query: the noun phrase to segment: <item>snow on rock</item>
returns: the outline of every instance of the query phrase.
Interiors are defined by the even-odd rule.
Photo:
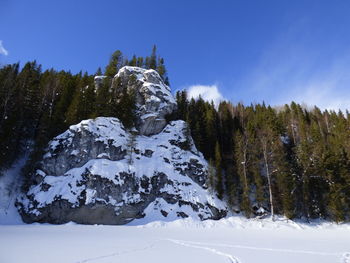
[[[107,76],[95,76],[94,79],[95,87],[97,91],[101,86],[102,86],[103,82],[106,77]]]
[[[192,140],[187,134],[187,124],[182,121],[174,121],[169,124],[158,134],[151,136],[138,135],[126,131],[117,118],[111,118],[100,117],[93,120],[86,120],[76,125],[71,126],[68,130],[51,141],[36,173],[35,182],[26,195],[19,198],[17,203],[24,221],[33,222],[66,223],[72,221],[85,224],[126,224],[135,219],[163,220],[170,221],[178,218],[213,219],[219,219],[226,215],[227,211],[226,206],[206,189],[205,182],[207,175],[207,164],[202,155],[196,149]]]
[[[149,69],[148,70],[137,67],[125,66],[119,70],[113,80],[112,86],[118,81],[121,85],[117,87],[120,93],[125,87],[130,92],[134,92],[136,96],[137,127],[140,133],[144,135],[151,135],[159,133],[164,128],[166,124],[165,116],[173,112],[177,105],[169,87],[165,84],[159,74],[155,70]]]
[[[171,114],[176,109],[177,105],[176,101],[172,94],[170,89],[164,82],[158,73],[158,72],[152,69],[145,69],[137,67],[127,66],[123,66],[114,77],[111,83],[110,91],[117,93],[115,94],[123,93],[125,89],[130,93],[135,94],[136,100],[136,127],[140,134],[147,135],[159,134],[166,125],[166,115]],[[101,87],[106,76],[95,76],[95,86],[97,90]]]
[[[28,154],[23,155],[18,161],[14,163],[12,167],[6,170],[1,171],[0,180],[0,225],[23,224],[23,222],[14,204],[22,182],[22,179],[20,175],[21,171],[25,164],[28,158]]]
[[[92,159],[102,158],[106,155],[111,157],[112,160],[121,160],[125,154],[126,150],[125,146],[127,141],[127,135],[119,120],[115,118],[96,118],[94,121],[88,120],[83,121],[76,125],[72,125],[67,131],[56,137],[50,142],[48,149],[43,159],[42,173],[50,175],[62,175],[67,171],[75,167],[80,167]],[[38,177],[37,180],[41,179],[40,173],[37,173]]]
[[[145,135],[153,135],[159,133],[166,125],[166,115],[171,114],[176,109],[177,105],[176,101],[172,94],[170,89],[164,82],[158,73],[158,72],[152,69],[145,69],[137,67],[127,66],[123,66],[114,77],[111,83],[110,91],[119,94],[127,90],[129,94],[131,93],[135,94],[136,104],[136,127],[139,133]],[[97,90],[100,88],[106,76],[95,76],[95,86]]]

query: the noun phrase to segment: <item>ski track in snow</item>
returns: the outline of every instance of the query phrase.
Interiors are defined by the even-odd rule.
[[[205,250],[218,255],[226,258],[231,263],[241,263],[237,258],[230,254],[218,250],[212,247],[219,247],[234,248],[254,250],[259,250],[275,252],[295,253],[308,254],[323,256],[341,256],[340,263],[350,263],[350,252],[340,253],[320,252],[316,251],[304,250],[278,249],[262,247],[258,247],[238,245],[215,243],[198,242],[185,240],[169,239],[162,239],[168,241],[177,245],[193,248]],[[150,245],[140,248],[133,249],[115,252],[109,254],[83,259],[74,263],[84,263],[96,261],[107,258],[114,257],[125,254],[133,253],[142,251],[154,248],[156,243],[162,240],[157,240]]]
[[[202,249],[226,258],[228,259],[230,263],[241,263],[238,259],[231,255],[227,253],[222,252],[216,249],[210,247],[206,247],[194,244],[192,244],[196,242],[178,240],[172,239],[163,239],[166,241],[172,242],[172,243],[183,246],[193,248]],[[84,263],[96,261],[103,259],[117,256],[125,254],[133,253],[142,251],[154,248],[156,243],[162,240],[157,240],[150,245],[137,249],[133,249],[122,251],[115,252],[108,254],[89,258],[77,261],[74,263]]]
[[[206,250],[211,252],[220,256],[222,256],[228,259],[230,263],[240,263],[240,261],[235,257],[230,254],[226,253],[225,253],[214,248],[209,247],[205,246],[200,246],[204,243],[201,243],[198,245],[195,244],[196,242],[187,241],[171,239],[166,239],[166,240],[179,245],[188,247]]]
[[[238,259],[234,257],[230,254],[219,251],[211,247],[221,247],[234,248],[254,250],[259,250],[275,252],[296,253],[303,254],[307,254],[323,256],[341,256],[341,263],[350,263],[350,252],[340,253],[323,252],[306,250],[279,249],[270,248],[262,247],[256,247],[239,245],[235,245],[215,243],[198,242],[192,241],[180,240],[170,239],[166,240],[184,246],[207,250],[218,255],[227,257],[232,263],[241,263]]]
[[[182,241],[184,242],[197,245],[214,246],[221,247],[236,248],[254,250],[259,250],[275,252],[295,253],[308,254],[318,255],[325,256],[338,256],[345,255],[347,254],[340,253],[322,252],[305,250],[301,250],[283,249],[278,249],[262,247],[245,246],[241,245],[233,245],[229,244],[211,243],[199,242],[189,241]],[[350,261],[348,262],[345,263],[350,263]],[[350,253],[349,256],[350,258]]]
[[[77,261],[74,263],[84,263],[91,262],[103,259],[117,256],[125,254],[133,253],[142,251],[154,248],[155,244],[156,243],[160,241],[161,240],[158,240],[156,241],[150,245],[140,248],[139,248],[115,252],[109,254],[93,257]]]

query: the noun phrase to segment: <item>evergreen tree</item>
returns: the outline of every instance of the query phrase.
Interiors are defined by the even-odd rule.
[[[102,85],[98,88],[96,96],[95,112],[94,116],[98,117],[105,116],[109,116],[111,112],[110,106],[111,102],[110,89],[111,81],[107,78],[105,78],[102,83]]]
[[[133,55],[133,56],[129,63],[129,66],[139,66],[137,64],[137,60],[136,55]]]
[[[157,68],[157,62],[156,45],[154,45],[152,49],[152,51],[151,55],[149,59],[149,68],[152,69],[156,70]]]
[[[96,76],[101,76],[102,75],[102,71],[100,67],[99,67],[96,72],[95,75]]]
[[[216,178],[216,190],[219,198],[222,199],[223,197],[224,192],[223,185],[222,166],[222,161],[220,147],[218,142],[217,141],[215,148],[215,160]]]
[[[251,214],[251,206],[250,202],[249,195],[250,188],[248,178],[248,173],[250,158],[248,152],[248,138],[244,133],[243,135],[237,132],[235,138],[235,154],[237,174],[238,174],[240,181],[240,185],[242,190],[241,199],[241,209],[245,215],[245,216],[249,218]]]
[[[105,70],[105,75],[111,78],[115,76],[119,70],[123,65],[124,64],[122,52],[119,50],[118,50],[113,53]]]

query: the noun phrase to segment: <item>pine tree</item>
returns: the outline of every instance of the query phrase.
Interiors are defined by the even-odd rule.
[[[95,75],[96,76],[101,76],[102,75],[102,71],[100,67],[99,67],[96,72]]]
[[[157,56],[156,51],[157,49],[155,44],[152,49],[152,51],[151,55],[149,59],[149,68],[152,69],[156,70],[157,68]]]
[[[144,62],[144,58],[142,57],[138,57],[137,60],[136,66],[139,67],[144,67],[145,66]]]
[[[186,117],[188,113],[188,105],[189,103],[187,97],[187,91],[185,90],[181,91],[179,91],[176,93],[177,111],[177,118],[182,120],[186,120]]]
[[[208,169],[208,178],[207,183],[208,187],[210,190],[215,189],[216,185],[215,187],[215,182],[216,172],[213,159],[211,159],[209,160]]]
[[[133,55],[133,56],[129,63],[129,66],[139,66],[137,64],[137,60],[136,55]]]
[[[96,96],[95,112],[94,116],[98,117],[105,116],[110,116],[111,111],[110,106],[111,100],[110,91],[110,87],[111,83],[109,79],[105,78],[102,83],[102,85],[98,88]]]
[[[206,105],[205,120],[205,129],[206,139],[205,152],[207,159],[212,158],[214,158],[215,148],[216,141],[218,140],[218,135],[217,135],[219,123],[218,125],[218,119],[214,105],[212,104],[207,103]]]
[[[132,91],[127,91],[127,89],[124,89],[121,97],[119,101],[118,106],[119,110],[117,116],[115,116],[119,118],[126,128],[131,128],[134,126],[135,118],[136,100],[135,93]]]
[[[236,161],[236,165],[237,173],[240,179],[241,184],[242,192],[241,210],[244,212],[245,216],[249,218],[251,214],[251,206],[249,198],[249,191],[250,189],[248,179],[248,168],[249,164],[248,147],[248,141],[247,137],[243,133],[243,135],[237,132],[235,138],[235,149],[234,154]]]
[[[80,77],[76,76],[72,76],[71,73],[63,72],[62,71],[58,73],[57,79],[58,83],[59,95],[57,98],[57,102],[52,114],[52,125],[49,132],[49,137],[55,136],[67,129],[69,125],[67,124],[65,116],[74,96],[76,84],[76,79]]]
[[[0,70],[0,139],[0,173],[2,168],[8,168],[17,157],[19,153],[19,144],[20,142],[18,138],[20,133],[20,127],[18,121],[21,104],[21,100],[18,100],[19,91],[16,85],[16,81],[19,69],[19,64],[15,64],[11,65],[8,65],[1,69]]]
[[[105,75],[111,78],[115,76],[119,70],[123,65],[124,64],[122,52],[119,50],[118,50],[113,53],[105,70]]]
[[[219,198],[221,199],[223,198],[224,188],[223,190],[223,185],[222,166],[222,162],[219,143],[217,141],[215,148],[215,160],[216,178],[216,190]]]

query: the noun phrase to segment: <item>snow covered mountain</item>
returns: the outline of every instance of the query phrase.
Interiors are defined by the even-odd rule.
[[[165,115],[175,109],[176,103],[168,87],[164,84],[156,71],[124,66],[114,78],[121,77],[127,88],[136,90],[138,122],[137,130],[126,130],[118,119],[103,117],[82,121],[51,141],[42,159],[33,184],[27,194],[18,199],[17,205],[25,222],[65,223],[71,221],[86,224],[125,224],[135,219],[144,218],[169,221],[178,218],[193,217],[201,220],[210,219],[219,219],[225,216],[227,212],[225,205],[206,189],[205,182],[208,174],[207,163],[200,152],[198,152],[189,133],[186,122],[174,121],[166,125]],[[128,78],[136,76],[130,85]]]

